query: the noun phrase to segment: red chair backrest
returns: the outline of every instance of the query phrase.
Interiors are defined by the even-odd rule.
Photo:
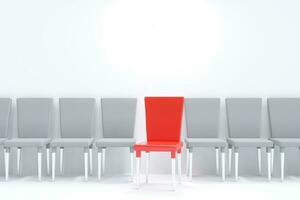
[[[147,141],[160,141],[179,142],[181,137],[181,131],[182,121],[184,97],[145,97],[146,119]]]

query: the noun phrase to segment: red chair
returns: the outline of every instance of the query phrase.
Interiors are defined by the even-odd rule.
[[[137,166],[137,185],[139,188],[140,174],[141,151],[146,152],[146,182],[148,182],[149,166],[149,152],[170,152],[171,159],[172,163],[172,181],[173,189],[175,189],[175,161],[177,153],[178,155],[178,165],[179,183],[181,180],[181,147],[182,149],[181,134],[182,119],[184,98],[182,97],[145,97],[146,121],[147,141],[142,143],[137,144],[133,147],[136,152]]]

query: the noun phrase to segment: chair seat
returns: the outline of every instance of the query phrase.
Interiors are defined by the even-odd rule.
[[[4,143],[7,139],[8,138],[0,138],[0,145],[3,145]]]
[[[273,141],[275,145],[277,145],[281,147],[300,147],[300,138],[270,138],[272,139],[269,139]]]
[[[92,145],[93,141],[93,139],[91,138],[57,138],[53,140],[52,139],[50,146],[53,147],[90,147]]]
[[[7,147],[44,147],[44,146],[49,144],[50,143],[50,139],[46,138],[12,138],[14,139],[9,139],[5,141],[4,142],[4,146]]]
[[[273,146],[273,142],[267,139],[263,138],[229,138],[227,140],[229,144],[235,147],[271,147]]]
[[[171,156],[172,158],[176,157],[176,153],[181,151],[182,146],[182,142],[144,142],[142,143],[141,143],[134,145],[134,149],[136,152],[136,156],[139,157],[141,156],[141,152],[143,151],[148,152],[154,151],[159,152],[171,152]]]
[[[97,141],[96,142],[96,146],[99,147],[133,147],[133,146],[135,143],[135,139],[133,138],[102,138]]]
[[[219,138],[186,138],[185,140],[187,148],[200,147],[226,147],[227,143],[226,140]]]

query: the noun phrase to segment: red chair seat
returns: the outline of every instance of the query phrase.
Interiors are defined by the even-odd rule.
[[[145,142],[134,145],[134,149],[136,152],[136,157],[141,157],[141,153],[142,151],[149,152],[169,152],[171,153],[171,157],[174,158],[176,157],[176,153],[181,153],[182,144],[181,140],[180,142],[161,141],[163,142],[154,141],[153,142],[147,141],[149,142]]]

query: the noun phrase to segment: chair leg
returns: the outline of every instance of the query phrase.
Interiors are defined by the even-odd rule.
[[[7,148],[5,150],[5,155],[4,153],[5,159],[5,180],[8,181],[9,171],[9,164],[10,150],[11,149]]]
[[[175,190],[175,170],[176,166],[175,162],[176,162],[175,158],[171,158],[172,172],[172,189]]]
[[[148,183],[149,173],[150,158],[150,153],[148,152],[146,152],[146,183]]]
[[[232,167],[232,147],[229,147],[228,150],[228,169],[229,175],[231,175]]]
[[[239,158],[239,154],[237,149],[235,149],[235,179],[237,182],[238,178],[238,166]]]
[[[19,146],[17,149],[17,175],[20,176],[20,159],[21,149]]]
[[[216,165],[216,174],[219,174],[219,148],[217,147],[216,146],[215,151]]]
[[[258,170],[258,174],[261,175],[261,147],[258,147],[257,150],[257,160]]]
[[[134,181],[134,165],[133,167],[134,163],[134,153],[132,150],[130,153],[130,161],[131,175],[131,181]]]
[[[61,147],[60,150],[60,174],[62,174],[63,170],[63,160],[64,152],[64,148]]]
[[[261,147],[258,147],[257,150],[258,165],[258,172],[260,176],[261,174],[261,170],[262,172],[261,167]]]
[[[269,148],[267,148],[267,167],[268,177],[268,181],[271,181],[271,153]]]
[[[273,174],[274,168],[274,147],[272,147],[271,150],[271,174]]]
[[[85,150],[84,153],[84,180],[87,181],[88,179],[88,150]]]
[[[140,182],[140,166],[141,158],[140,157],[136,157],[136,180],[137,188],[139,188]]]
[[[93,169],[93,155],[92,157],[93,153],[92,155],[93,151],[93,149],[91,148],[89,148],[89,163],[90,171],[90,175],[92,175]]]
[[[192,174],[193,160],[193,154],[191,150],[190,149],[189,156],[189,178],[191,182],[192,180]]]
[[[178,176],[179,184],[181,184],[181,175],[182,171],[181,168],[181,153],[176,154],[178,155],[177,159],[179,160],[177,160],[178,164],[177,162],[178,166]]]
[[[104,174],[105,170],[105,161],[106,155],[105,157],[106,153],[106,149],[104,148],[103,147],[102,154],[102,174]]]
[[[52,181],[55,181],[55,174],[56,160],[56,149],[52,149]]]
[[[47,169],[47,175],[51,174],[50,173],[50,150],[47,146],[46,151],[46,163],[47,167],[46,165]]]
[[[42,171],[42,153],[40,149],[39,148],[37,153],[38,161],[38,180],[41,181]]]
[[[282,148],[280,154],[281,168],[281,181],[285,180],[284,179],[284,168],[285,154]]]
[[[224,147],[221,152],[221,163],[222,167],[221,165],[222,169],[222,181],[225,181],[225,154]]]
[[[98,157],[97,155],[98,159],[98,180],[101,180],[101,172],[102,162],[101,164],[102,160],[102,153],[100,147],[98,150]]]
[[[186,176],[190,175],[189,174],[189,150],[187,147],[186,151],[187,149],[186,158]]]

